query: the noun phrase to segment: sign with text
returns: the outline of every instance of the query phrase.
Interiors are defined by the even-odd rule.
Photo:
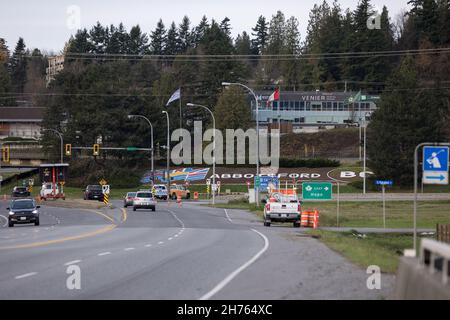
[[[306,183],[302,183],[302,195],[304,200],[332,200],[332,183],[326,182],[310,182]]]

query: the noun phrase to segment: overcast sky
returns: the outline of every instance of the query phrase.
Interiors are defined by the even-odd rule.
[[[231,19],[232,32],[234,36],[243,31],[250,32],[260,15],[264,15],[269,21],[271,16],[279,9],[288,17],[293,15],[299,19],[302,40],[304,39],[310,10],[316,2],[321,4],[322,0],[283,0],[279,1],[249,0],[229,0],[225,1],[209,0],[172,0],[168,1],[138,0],[60,0],[56,1],[50,0],[31,1],[19,0],[10,1],[0,0],[0,38],[5,38],[8,46],[12,51],[19,37],[23,37],[28,48],[38,48],[42,50],[58,52],[63,49],[65,43],[76,30],[72,28],[77,22],[76,15],[72,9],[74,5],[80,9],[80,26],[90,29],[98,20],[104,25],[124,23],[128,31],[132,25],[139,24],[144,32],[149,33],[154,29],[158,20],[162,18],[167,27],[174,20],[178,25],[184,15],[188,15],[193,25],[197,25],[203,15],[220,21],[226,16]],[[407,0],[394,1],[382,0],[371,0],[374,6],[381,9],[383,5],[387,6],[393,19],[403,9],[408,9]],[[354,9],[359,0],[340,0],[341,7]]]

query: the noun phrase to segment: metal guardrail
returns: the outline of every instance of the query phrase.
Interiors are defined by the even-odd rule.
[[[442,272],[442,282],[444,285],[448,284],[450,268],[450,245],[448,244],[429,239],[422,239],[421,243],[420,256],[419,260],[421,265],[428,269],[429,273],[434,274],[438,272]]]

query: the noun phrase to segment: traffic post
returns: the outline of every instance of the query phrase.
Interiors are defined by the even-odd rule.
[[[105,205],[108,205],[109,203],[110,186],[111,185],[104,184],[102,185],[103,201]]]
[[[376,180],[375,183],[376,185],[380,185],[382,188],[382,194],[383,212],[383,228],[386,228],[386,210],[385,191],[385,187],[387,186],[391,186],[393,185],[393,181],[391,180]]]
[[[449,149],[450,143],[439,143],[425,142],[417,145],[414,151],[414,194],[413,217],[414,239],[413,241],[414,245],[414,253],[417,253],[417,207],[418,195],[417,197],[418,181],[419,149],[423,146],[422,184],[431,184],[448,185],[449,182],[448,177],[448,171],[449,167],[448,163],[449,159]]]

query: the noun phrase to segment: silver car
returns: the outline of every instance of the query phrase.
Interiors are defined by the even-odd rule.
[[[156,206],[156,201],[155,201],[152,193],[148,191],[138,191],[136,194],[135,198],[133,200],[133,211],[135,211],[138,209],[150,209],[155,212]]]
[[[136,196],[136,192],[128,192],[124,198],[124,207],[126,208],[133,205],[133,201]]]

